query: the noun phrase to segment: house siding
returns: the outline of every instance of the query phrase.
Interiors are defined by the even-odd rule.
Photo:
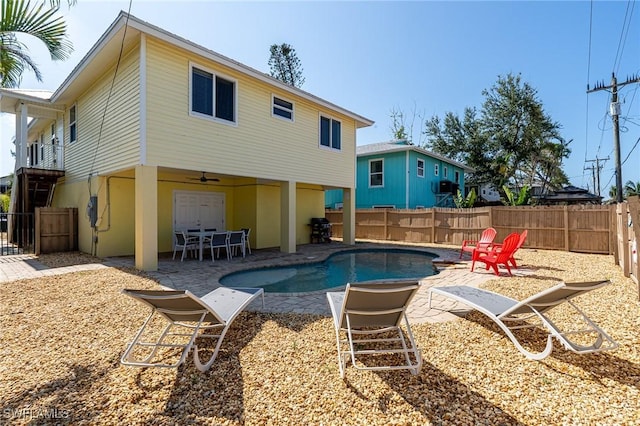
[[[304,99],[280,92],[277,88],[251,78],[216,63],[178,49],[159,40],[149,37],[147,45],[147,159],[150,164],[181,168],[186,164],[192,169],[239,176],[253,176],[264,179],[286,180],[344,187],[345,182],[353,182],[355,173],[353,159],[355,150],[356,124],[354,120],[329,111],[321,111],[320,107]],[[237,110],[236,125],[231,125],[189,115],[189,84],[190,62],[237,81]],[[319,112],[342,122],[342,151],[333,151],[319,147]],[[271,116],[273,94],[295,103],[295,122],[290,122]]]
[[[114,68],[108,70],[84,93],[76,100],[77,112],[77,141],[69,143],[69,108],[73,105],[67,105],[64,120],[65,156],[66,182],[73,182],[79,180],[86,180],[89,175],[95,173],[104,174],[132,167],[139,163],[140,149],[139,110],[139,52],[137,47],[124,55],[119,67],[113,90],[111,90]],[[108,109],[104,110],[108,100]]]
[[[357,159],[358,168],[356,198],[356,208],[369,208],[373,206],[384,205],[393,205],[397,208],[405,208],[406,200],[406,156],[405,152],[397,152],[395,153],[387,153],[368,156],[362,156]],[[374,159],[383,159],[383,187],[375,188],[369,188],[369,161]]]
[[[361,155],[357,157],[357,175],[356,208],[371,208],[375,206],[393,206],[400,209],[405,208],[414,209],[420,207],[428,208],[435,206],[438,201],[437,195],[440,188],[440,182],[445,179],[443,175],[444,166],[448,171],[448,176],[446,180],[458,183],[460,188],[464,189],[464,169],[447,162],[413,150],[402,150],[404,151],[371,153],[370,155]],[[378,159],[383,159],[383,187],[369,187],[369,161]],[[326,190],[325,203],[325,208],[335,208],[336,203],[341,203],[343,199],[343,190]],[[417,159],[425,161],[424,172],[424,177],[417,177]],[[434,175],[435,164],[439,169],[439,176]],[[455,182],[455,172],[459,172],[459,180]],[[407,192],[407,178],[409,183]]]
[[[416,208],[417,206],[428,207],[435,205],[436,201],[435,195],[438,190],[440,177],[433,176],[433,164],[429,161],[434,162],[433,158],[414,151],[409,151],[409,169],[408,176],[410,181],[409,196],[409,208]],[[424,177],[417,177],[417,160],[422,159],[425,163]]]

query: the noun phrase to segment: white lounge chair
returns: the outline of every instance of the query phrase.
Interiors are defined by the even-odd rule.
[[[408,369],[414,375],[419,373],[422,365],[421,351],[416,346],[406,314],[406,308],[420,286],[417,281],[394,281],[392,282],[375,282],[347,284],[345,292],[328,292],[327,296],[334,322],[338,352],[338,358],[341,377],[344,377],[347,358],[351,357],[351,362],[356,369],[371,370],[385,370]],[[374,365],[366,365],[362,363],[364,358],[378,357],[385,354],[392,357],[381,361],[392,361],[396,363],[385,362],[382,366],[380,360]],[[400,326],[403,318],[406,330],[406,338]],[[346,334],[346,338],[342,338],[340,334]]]
[[[192,347],[195,366],[203,372],[209,369],[215,360],[225,335],[234,319],[247,305],[259,296],[263,296],[264,307],[264,293],[262,288],[234,288],[220,287],[199,299],[188,291],[165,290],[139,290],[125,289],[121,291],[152,308],[150,314],[133,340],[127,347],[120,361],[125,365],[143,367],[161,367],[176,368],[184,362]],[[200,360],[196,338],[209,338],[217,343],[209,360],[203,364]],[[152,318],[156,314],[165,319],[168,323],[157,339],[151,342],[141,341],[154,332],[148,330]],[[178,360],[173,363],[164,362],[174,348],[182,348],[182,352]],[[179,327],[181,332],[171,332],[172,327]],[[207,330],[213,330],[218,334],[207,334]],[[204,333],[198,335],[201,329]]]
[[[440,295],[455,300],[483,313],[493,320],[506,334],[520,352],[530,359],[538,360],[543,359],[549,355],[553,348],[553,336],[567,349],[580,354],[615,349],[618,345],[613,339],[588,318],[571,300],[576,297],[610,283],[607,279],[603,281],[585,282],[561,283],[532,296],[522,301],[518,301],[491,291],[465,286],[455,286],[433,287],[429,289],[429,306],[431,307],[431,299],[433,294]],[[565,303],[572,306],[586,324],[585,328],[577,330],[563,331],[545,314],[555,307]],[[534,353],[524,348],[511,330],[538,326],[541,325],[549,331],[546,347],[542,352]],[[572,341],[569,336],[588,333],[596,339],[592,344],[586,346]],[[540,320],[539,324],[528,322],[531,318]]]

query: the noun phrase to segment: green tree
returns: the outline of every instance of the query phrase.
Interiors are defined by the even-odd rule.
[[[283,82],[294,87],[300,87],[304,84],[305,80],[302,74],[303,68],[294,48],[288,44],[284,43],[279,45],[275,44],[270,46],[270,57],[268,62],[270,69],[270,75]]]
[[[42,81],[42,75],[37,65],[29,55],[28,46],[18,39],[19,35],[25,35],[34,37],[44,43],[51,56],[52,60],[63,60],[68,58],[73,49],[71,43],[68,39],[66,24],[61,16],[55,16],[59,9],[60,0],[51,0],[48,7],[45,1],[37,2],[33,7],[29,0],[2,0],[0,20],[0,87],[7,88],[18,87],[25,69],[31,70],[39,81]],[[69,5],[75,4],[75,0],[69,0]]]
[[[7,212],[9,211],[10,201],[10,196],[7,194],[2,193],[1,195],[0,193],[0,212]]]
[[[636,195],[640,195],[640,181],[634,183],[634,182],[630,180],[625,184],[624,191],[625,197],[633,196]]]
[[[522,82],[520,76],[510,74],[505,77],[499,76],[497,82],[489,89],[482,92],[485,100],[480,111],[470,107],[465,108],[462,118],[451,112],[446,113],[442,121],[437,115],[427,121],[424,132],[427,136],[425,147],[443,155],[464,163],[476,170],[468,181],[475,184],[491,183],[497,188],[502,188],[506,184],[519,188],[525,185],[541,184],[550,186],[553,190],[568,183],[567,175],[562,171],[562,161],[571,154],[567,144],[560,134],[560,125],[552,120],[545,112],[535,89],[528,84]]]

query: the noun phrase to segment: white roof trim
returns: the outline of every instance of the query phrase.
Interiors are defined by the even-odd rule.
[[[302,90],[285,84],[278,80],[266,74],[203,47],[195,43],[171,33],[163,29],[143,21],[122,11],[116,19],[56,91],[51,98],[53,102],[66,90],[76,77],[100,52],[103,48],[125,24],[129,27],[152,36],[223,65],[287,92],[294,94],[326,108],[340,113],[357,121],[364,127],[373,125],[374,121],[340,107]]]
[[[471,172],[475,171],[475,169],[451,159],[445,157],[441,155],[424,149],[414,145],[398,145],[397,147],[387,148],[375,151],[369,152],[357,153],[357,157],[375,156],[379,156],[380,154],[396,152],[409,151],[415,151],[424,155],[432,157],[445,162],[454,166],[461,168],[466,171]]]

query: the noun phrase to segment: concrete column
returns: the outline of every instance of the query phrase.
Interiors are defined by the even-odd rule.
[[[138,165],[135,170],[135,264],[137,269],[145,271],[156,271],[158,268],[158,202],[157,167],[153,166],[146,166]]]
[[[281,205],[281,224],[280,247],[281,252],[286,253],[296,253],[296,182],[287,181],[281,183],[281,193],[280,197]]]
[[[355,245],[355,188],[343,188],[343,243],[351,245]]]

